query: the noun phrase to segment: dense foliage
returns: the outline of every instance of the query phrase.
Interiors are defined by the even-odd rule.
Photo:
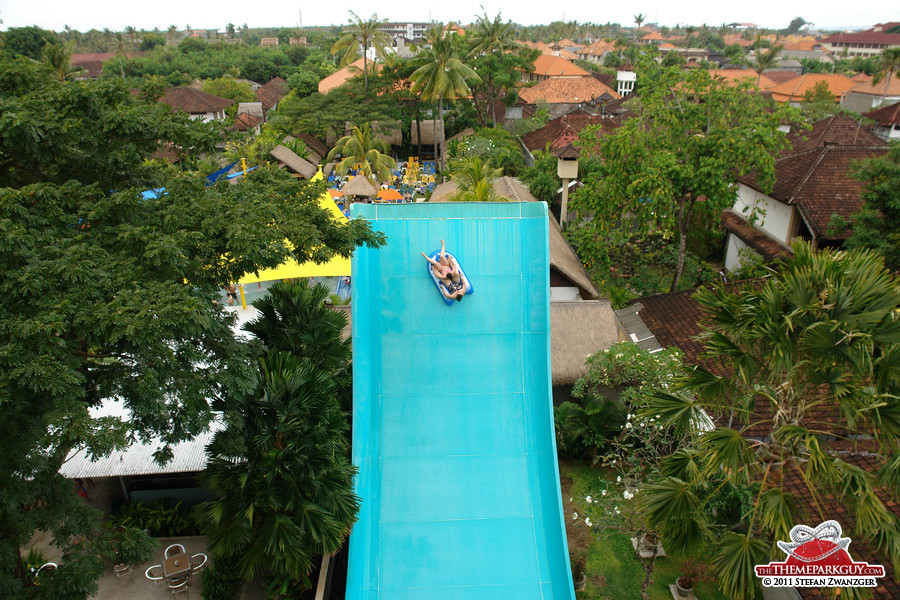
[[[121,81],[61,82],[41,65],[22,58],[0,65],[0,293],[0,409],[4,413],[0,450],[0,595],[11,598],[36,587],[25,571],[18,551],[37,529],[48,531],[64,553],[59,578],[70,572],[78,584],[56,598],[82,598],[93,592],[102,569],[77,547],[81,539],[94,539],[99,516],[85,505],[57,470],[73,448],[100,457],[137,439],[157,441],[159,459],[170,457],[169,445],[205,431],[211,415],[210,403],[226,389],[243,388],[252,376],[247,346],[233,335],[230,316],[214,300],[220,287],[260,268],[276,266],[288,258],[325,260],[337,253],[347,256],[359,243],[381,243],[365,222],[339,224],[317,206],[321,187],[300,184],[276,169],[255,169],[239,184],[206,185],[205,179],[183,174],[151,158],[156,149],[174,147],[187,154],[209,149],[221,138],[214,127],[169,113],[165,106],[131,95]],[[126,417],[100,416],[96,412],[110,398],[120,399]],[[165,193],[142,196],[141,191],[165,187]]]

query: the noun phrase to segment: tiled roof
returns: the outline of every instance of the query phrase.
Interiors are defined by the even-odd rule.
[[[823,239],[845,239],[850,231],[834,236],[829,233],[829,221],[834,213],[848,218],[862,207],[861,193],[864,183],[852,175],[855,162],[887,153],[887,145],[879,140],[880,144],[868,146],[829,145],[784,155],[776,161],[776,182],[769,196],[782,203],[797,206],[805,222],[816,237]],[[752,175],[740,180],[754,189],[759,189]]]
[[[174,112],[184,112],[190,114],[202,114],[221,111],[233,104],[233,100],[223,98],[189,87],[178,87],[170,90],[161,98],[159,102],[169,105]]]
[[[542,55],[545,54],[550,55],[553,51],[551,46],[543,42],[523,41],[523,45],[530,47],[530,48],[538,50]]]
[[[73,53],[70,57],[70,65],[74,68],[81,68],[87,71],[88,75],[93,78],[97,78],[101,76],[103,63],[116,57],[117,53],[112,52],[104,53]],[[140,56],[144,54],[143,52],[127,52],[122,54],[126,58],[130,58],[134,56]]]
[[[773,81],[777,85],[799,78],[799,74],[793,71],[781,70],[765,70],[764,75]]]
[[[883,95],[894,97],[900,96],[900,73],[890,77],[886,77],[876,84],[871,80],[859,83],[849,90],[849,92],[876,96],[880,97]]]
[[[820,82],[825,82],[836,101],[840,100],[842,94],[855,86],[856,82],[841,74],[817,73],[808,73],[795,78],[768,89],[772,94],[774,100],[783,102],[794,101],[802,101],[805,93],[812,90]]]
[[[543,54],[534,61],[534,68],[532,72],[536,74],[551,77],[558,77],[562,76],[575,77],[587,77],[591,74],[570,61],[557,56]]]
[[[775,81],[768,77],[766,72],[761,75],[751,70],[739,69],[710,69],[709,72],[711,76],[722,79],[729,82],[735,82],[742,79],[747,79],[751,81],[754,86],[762,90],[765,90],[776,85]]]
[[[578,78],[550,79],[541,82],[532,87],[522,88],[519,92],[519,97],[528,104],[535,104],[539,102],[552,104],[557,103],[577,103],[590,102],[606,93],[613,99],[620,98],[619,94],[593,77]]]
[[[792,51],[811,51],[816,49],[819,45],[818,41],[812,40],[804,40],[800,41],[784,44],[783,50]]]
[[[615,47],[614,43],[603,40],[598,40],[583,48],[578,53],[579,55],[586,56],[602,56],[607,52],[615,51]]]
[[[806,507],[805,524],[814,527],[824,520],[832,519],[841,524],[844,537],[851,537],[852,541],[848,551],[853,560],[883,565],[885,569],[885,577],[878,580],[879,585],[873,590],[872,600],[894,600],[900,597],[900,588],[890,559],[862,538],[854,535],[856,520],[846,501],[822,490],[816,490],[817,495],[814,499],[799,473],[788,471],[789,475],[784,479],[784,489],[795,496],[798,507]],[[873,474],[880,466],[877,457],[869,455],[854,454],[840,456],[844,461]],[[887,492],[877,494],[888,510],[895,515],[900,516],[900,506]],[[796,588],[804,600],[832,597],[824,595],[819,588]],[[821,513],[814,509],[817,505],[821,508]]]
[[[864,72],[859,72],[851,77],[850,76],[851,80],[858,82],[864,82],[871,81],[874,77],[869,75]]]
[[[257,116],[252,115],[248,113],[242,113],[237,115],[231,128],[240,131],[246,131],[255,127],[263,122],[263,119]]]
[[[345,83],[354,77],[361,75],[364,67],[364,59],[360,58],[319,81],[318,88],[319,93],[325,94]],[[369,69],[373,69],[380,70],[382,66],[380,63],[376,63],[367,60]]]
[[[863,44],[894,45],[900,45],[900,34],[895,33],[874,32],[871,30],[861,32],[853,33],[843,32],[826,37],[821,40],[822,43],[828,43],[832,44],[837,43],[858,45]]]
[[[641,37],[640,40],[651,41],[662,41],[666,39],[657,31],[652,31]]]
[[[522,136],[522,142],[530,151],[543,150],[549,145],[551,149],[556,148],[561,148],[571,143],[581,131],[590,125],[602,124],[604,128],[600,131],[608,132],[620,126],[618,119],[597,115],[592,115],[582,111],[577,111],[552,120],[543,127]]]
[[[769,263],[784,259],[793,255],[793,250],[778,240],[770,236],[763,229],[752,227],[741,214],[729,209],[722,212],[720,216],[720,221],[722,228],[734,234],[752,249],[762,256],[765,261]]]
[[[868,146],[885,144],[880,139],[853,119],[845,115],[837,115],[818,121],[808,130],[796,130],[788,134],[787,138],[791,145],[789,150],[783,154],[789,154],[830,145],[849,145]]]
[[[289,91],[287,83],[282,77],[275,77],[264,85],[257,89],[255,93],[258,100],[263,104],[263,108],[267,111],[277,104]]]
[[[564,48],[558,50],[554,50],[554,52],[557,52],[559,56],[567,60],[572,61],[579,59],[578,55]]]
[[[885,126],[891,126],[900,124],[900,102],[877,109],[863,114],[864,116],[874,120],[880,125]]]

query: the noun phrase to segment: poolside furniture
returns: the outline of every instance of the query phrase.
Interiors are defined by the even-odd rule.
[[[166,548],[165,553],[165,558],[167,559],[178,554],[184,554],[185,552],[184,546],[176,543],[171,545]]]
[[[154,565],[146,569],[145,576],[155,584],[158,584],[165,579],[164,574],[163,565]]]
[[[117,578],[120,578],[125,575],[133,572],[133,565],[129,564],[115,564],[114,567],[114,572]]]
[[[180,578],[168,581],[168,587],[170,591],[173,595],[183,594],[187,594],[189,597],[189,578],[187,576]]]
[[[170,583],[174,580],[178,580],[190,574],[191,568],[191,562],[189,557],[183,552],[173,555],[165,559],[163,564],[164,576]]]
[[[202,553],[198,553],[191,556],[190,561],[190,574],[193,575],[198,574],[204,566],[208,560],[208,556]]]

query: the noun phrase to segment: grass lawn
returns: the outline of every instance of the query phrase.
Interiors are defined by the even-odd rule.
[[[596,494],[605,475],[600,469],[568,461],[560,461],[564,513],[570,554],[586,557],[587,582],[585,591],[576,594],[577,600],[640,600],[640,587],[645,574],[628,537],[622,533],[601,539],[586,526],[583,519],[586,504],[584,498],[590,494]],[[647,591],[652,600],[672,600],[668,586],[677,579],[682,561],[671,557],[657,559],[653,574],[653,583]],[[700,600],[726,599],[712,584],[706,583],[695,587],[695,594]],[[572,520],[572,514],[577,512],[581,518]]]

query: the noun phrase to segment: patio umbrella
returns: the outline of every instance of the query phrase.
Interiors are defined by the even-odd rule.
[[[328,189],[328,192],[332,198],[344,197],[344,193],[340,190],[336,189]]]
[[[392,201],[404,199],[403,198],[402,194],[395,189],[391,188],[381,190],[378,194],[378,198],[383,201]]]

